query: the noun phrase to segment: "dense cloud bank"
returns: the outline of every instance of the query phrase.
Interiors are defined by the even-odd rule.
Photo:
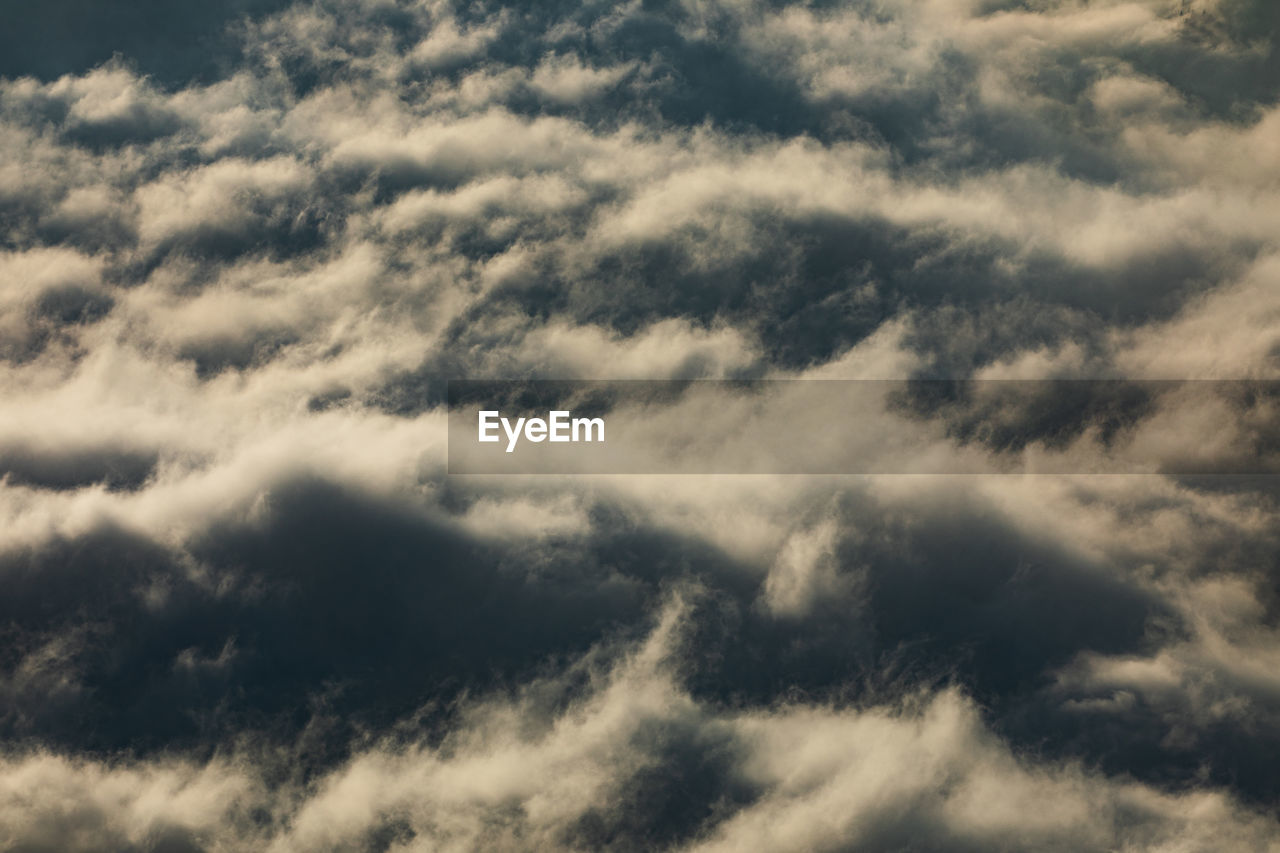
[[[378,1],[26,5],[0,34],[0,777],[0,846],[10,850],[1280,850],[1280,618],[1277,488],[1238,461],[1277,438],[1275,402],[1185,391],[1123,412],[1033,405],[989,412],[926,405],[892,430],[905,447],[928,447],[932,471],[1008,449],[1001,428],[1089,467],[1122,440],[1170,469],[1235,471],[1241,476],[447,477],[444,381],[450,378],[1280,379],[1280,13],[1265,0],[900,0],[466,4]],[[1222,405],[1245,413],[1237,430],[1218,430]]]

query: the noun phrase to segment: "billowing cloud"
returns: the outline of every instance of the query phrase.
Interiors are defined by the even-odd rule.
[[[54,3],[15,13],[0,43],[0,629],[0,847],[19,850],[448,850],[497,849],[1272,850],[1280,844],[1271,756],[1280,744],[1276,572],[1280,554],[1275,483],[1251,472],[1276,452],[1275,398],[1226,381],[1280,379],[1280,18],[1264,0],[709,2],[539,4],[237,2],[210,9],[138,1],[113,16]],[[929,379],[1000,380],[1213,380],[1144,393],[880,401],[860,426],[798,453],[881,453],[907,476],[449,476],[444,384],[449,379]],[[749,471],[746,447],[690,425],[727,424],[742,411],[781,436],[801,392],[785,384],[749,405],[698,390],[645,438]],[[1002,459],[1023,451],[1058,471],[1105,471],[1122,453],[1145,460],[1153,474],[1001,476]]]

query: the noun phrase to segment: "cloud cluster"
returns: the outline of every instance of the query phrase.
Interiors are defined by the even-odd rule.
[[[118,21],[32,6],[0,38],[0,583],[0,847],[22,850],[772,849],[1071,850],[1277,849],[1280,788],[1268,759],[1280,745],[1277,492],[1270,478],[1242,476],[1277,443],[1275,401],[1208,384],[1138,401],[924,401],[867,415],[867,428],[905,454],[930,452],[925,470],[1000,469],[999,454],[1034,443],[1081,471],[1101,469],[1119,440],[1169,476],[448,477],[446,378],[871,378],[1276,380],[1280,371],[1280,17],[1265,0],[900,0],[794,3],[723,0],[517,4],[405,0],[231,3],[213,10],[137,0]],[[758,410],[773,424],[787,419],[786,391]],[[691,397],[691,410],[726,415],[720,400]],[[1220,431],[1224,407],[1240,415],[1236,431]]]
[[[652,633],[605,668],[588,656],[564,674],[528,682],[515,696],[471,701],[460,712],[460,724],[436,744],[393,736],[366,747],[340,766],[307,781],[269,787],[248,762],[225,759],[113,767],[38,754],[6,762],[0,802],[8,844],[16,849],[241,849],[248,844],[271,850],[410,849],[633,849],[736,850],[754,846],[772,850],[883,849],[1168,849],[1182,845],[1264,850],[1273,838],[1270,819],[1214,793],[1164,793],[1134,782],[1111,781],[1073,764],[1035,765],[1013,753],[983,725],[977,708],[955,690],[904,697],[893,706],[851,707],[788,704],[765,711],[727,711],[697,700],[680,687],[673,671],[690,609],[688,589],[666,600]],[[35,804],[27,800],[33,786],[44,794]]]

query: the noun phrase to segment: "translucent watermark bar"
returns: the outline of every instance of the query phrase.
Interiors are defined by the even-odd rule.
[[[448,383],[448,469],[451,474],[1124,474],[1227,475],[1280,473],[1280,380],[917,380],[453,380]]]

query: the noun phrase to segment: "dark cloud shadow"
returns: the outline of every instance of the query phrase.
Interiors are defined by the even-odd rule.
[[[0,77],[34,76],[45,80],[84,72],[119,55],[165,85],[179,85],[195,80],[213,80],[225,75],[241,57],[239,41],[227,28],[248,16],[258,16],[287,7],[287,0],[232,0],[218,3],[174,2],[167,0],[131,0],[119,3],[102,3],[91,0],[52,0],[38,3],[4,0],[1,14],[6,24],[0,31]]]
[[[105,446],[77,450],[68,448],[44,449],[35,446],[7,445],[0,448],[0,476],[6,477],[10,484],[56,490],[69,490],[96,485],[103,485],[110,490],[134,491],[143,487],[152,475],[158,462],[157,452]]]

